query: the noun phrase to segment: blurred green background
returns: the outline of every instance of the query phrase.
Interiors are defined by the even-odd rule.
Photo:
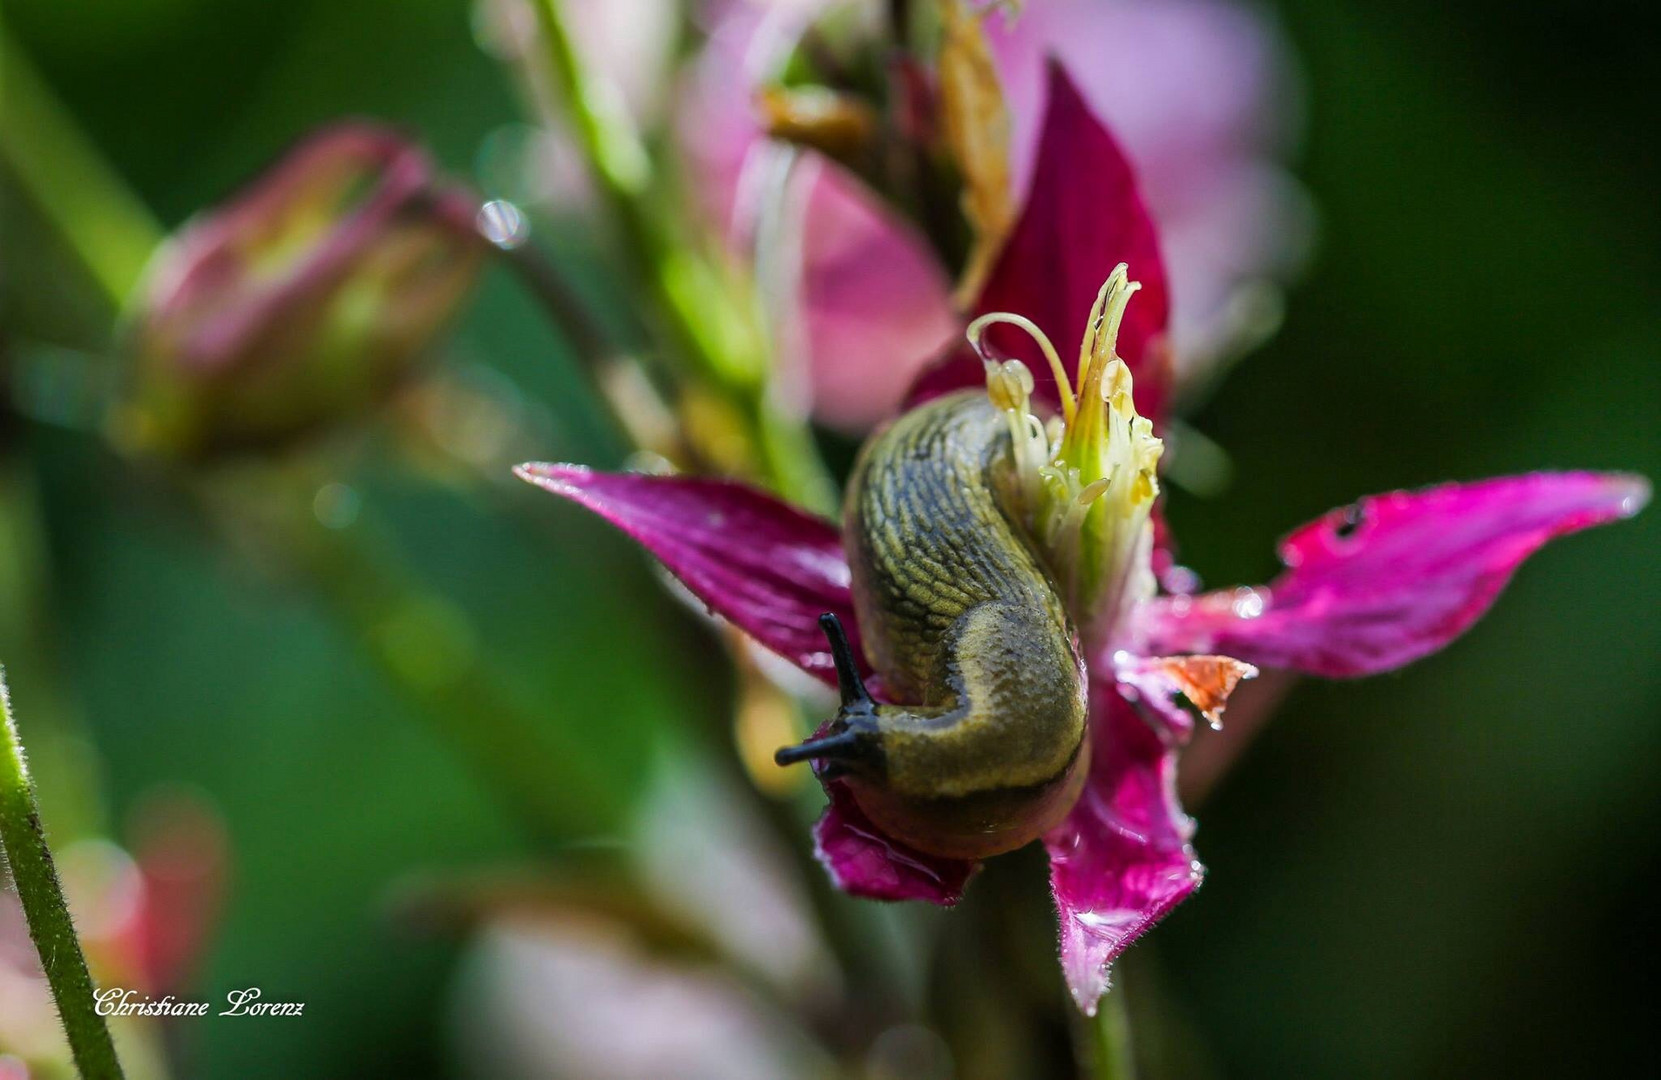
[[[1490,617],[1446,652],[1392,676],[1347,684],[1303,683],[1199,814],[1208,884],[1145,944],[1224,1076],[1640,1075],[1653,1069],[1655,893],[1661,874],[1661,513],[1571,539],[1532,559]],[[1653,139],[1661,123],[1655,11],[1635,4],[1292,0],[1277,10],[1303,61],[1310,105],[1300,171],[1321,209],[1321,246],[1279,337],[1244,363],[1193,421],[1234,455],[1235,483],[1216,499],[1172,498],[1184,558],[1214,585],[1272,574],[1274,539],[1295,524],[1364,492],[1546,467],[1627,468],[1661,478],[1661,177]],[[213,994],[247,984],[308,1005],[304,1020],[205,1023],[193,1031],[199,1075],[236,1078],[455,1075],[443,1021],[451,945],[398,931],[384,916],[387,892],[414,868],[477,865],[520,850],[489,799],[300,593],[228,559],[130,484],[86,437],[31,424],[19,441],[40,475],[52,566],[49,638],[72,699],[92,724],[115,814],[160,782],[200,787],[224,809],[234,848],[234,895],[203,985]],[[501,69],[474,44],[469,6],[459,0],[87,0],[6,0],[8,27],[102,150],[168,226],[220,197],[309,127],[346,112],[385,118],[420,133],[451,168],[472,173],[483,137],[521,117]],[[390,470],[352,477],[436,586],[468,608],[538,716],[583,732],[622,791],[638,783],[665,730],[723,714],[718,644],[656,589],[643,559],[573,509],[538,503],[541,529]],[[535,456],[615,464],[567,358],[505,274],[493,274],[450,349],[457,361],[507,371],[551,416]],[[17,337],[84,347],[85,283],[25,208],[5,200],[6,329]],[[24,713],[46,667],[12,660],[14,695]]]

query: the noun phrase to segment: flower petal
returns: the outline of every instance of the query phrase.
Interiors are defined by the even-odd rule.
[[[833,780],[824,784],[830,803],[814,829],[816,854],[839,889],[854,896],[887,901],[918,900],[949,906],[961,900],[965,884],[979,867],[979,863],[924,854],[884,835],[864,814],[842,783]]]
[[[1085,101],[1112,131],[1134,167],[1158,231],[1170,281],[1172,338],[1178,379],[1197,373],[1239,334],[1241,288],[1288,277],[1304,260],[1312,237],[1310,199],[1279,163],[1297,129],[1299,86],[1291,65],[1290,47],[1273,18],[1252,6],[1221,0],[1101,3],[1096,0],[1047,0],[1027,6],[1018,20],[991,19],[986,25],[1012,118],[1011,170],[1021,191],[1032,174],[1048,56],[1055,55],[1073,72]]]
[[[1649,498],[1649,483],[1631,474],[1538,473],[1369,497],[1300,528],[1281,545],[1280,556],[1289,569],[1267,588],[1226,591],[1195,597],[1165,597],[1143,605],[1137,617],[1144,652],[1220,652],[1252,663],[1335,677],[1370,675],[1400,666],[1447,645],[1487,610],[1522,561],[1552,538],[1633,515]]]
[[[1143,288],[1128,307],[1119,337],[1119,353],[1133,372],[1138,411],[1158,421],[1168,385],[1168,357],[1162,340],[1168,319],[1168,285],[1154,227],[1139,193],[1131,167],[1109,132],[1094,116],[1063,67],[1053,60],[1049,66],[1048,100],[1033,181],[1020,218],[974,307],[974,313],[1011,312],[1030,318],[1050,337],[1064,358],[1081,338],[1099,288],[1119,262]],[[913,404],[952,390],[984,385],[984,367],[966,345],[956,349],[922,376],[910,394]],[[1037,396],[1054,404],[1059,396],[1051,371],[1037,347],[1020,330],[994,325],[985,335],[988,346],[1002,355],[1022,359],[1034,374]]]
[[[1188,732],[1165,724],[1156,715],[1140,715],[1109,682],[1103,680],[1092,687],[1093,758],[1084,792],[1068,818],[1044,839],[1051,858],[1051,883],[1058,912],[1063,970],[1077,1005],[1089,1016],[1109,986],[1109,964],[1137,938],[1197,888],[1204,873],[1188,843],[1194,825],[1179,807],[1174,790],[1177,751]]]
[[[837,528],[764,493],[735,482],[703,478],[597,473],[581,466],[537,463],[517,467],[520,478],[582,505],[624,531],[654,555],[714,613],[725,618],[770,649],[832,685],[835,681],[834,666],[816,620],[826,611],[839,615],[857,656],[861,655],[849,586],[850,574]]]

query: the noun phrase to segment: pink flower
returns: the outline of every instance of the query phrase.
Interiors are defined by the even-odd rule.
[[[1012,172],[1017,192],[1028,188],[1037,156],[1044,57],[1057,56],[1078,74],[1083,98],[1118,132],[1143,184],[1179,297],[1170,325],[1177,376],[1186,377],[1227,346],[1242,289],[1289,275],[1300,262],[1309,236],[1307,199],[1277,162],[1287,140],[1282,119],[1293,96],[1285,78],[1285,47],[1272,27],[1248,9],[1218,0],[1050,0],[1027,6],[1016,20],[993,17],[985,24],[1012,117]],[[895,409],[912,377],[955,337],[961,314],[953,306],[948,275],[917,228],[897,216],[846,169],[809,152],[792,195],[803,221],[797,298],[804,332],[793,358],[806,368],[815,416],[840,428],[862,430]],[[690,83],[679,127],[705,209],[742,253],[753,246],[754,191],[777,151],[763,137],[751,96],[770,79],[819,5],[798,2],[771,9],[736,2],[725,6]],[[990,309],[984,298],[970,314]]]
[[[1059,64],[1051,66],[1045,116],[1027,204],[985,287],[981,308],[1023,314],[1046,335],[1069,341],[1091,325],[1092,372],[1116,392],[1100,396],[1123,460],[1149,482],[1119,509],[1140,513],[1139,532],[1106,535],[1116,574],[1072,608],[1088,670],[1093,752],[1085,788],[1065,820],[1046,835],[1066,978],[1081,1009],[1093,1012],[1114,957],[1199,886],[1202,870],[1189,843],[1193,825],[1175,799],[1176,757],[1192,731],[1178,694],[1214,718],[1236,681],[1258,664],[1329,676],[1356,676],[1388,670],[1443,647],[1481,616],[1525,557],[1556,536],[1633,514],[1647,499],[1649,487],[1638,477],[1581,473],[1540,474],[1370,497],[1298,530],[1282,549],[1287,571],[1269,586],[1194,596],[1153,596],[1150,546],[1159,441],[1152,433],[1168,401],[1166,279],[1153,228],[1124,157]],[[824,612],[838,616],[860,656],[849,563],[838,528],[744,485],[715,479],[600,474],[573,465],[526,465],[520,476],[599,514],[642,544],[713,610],[771,650],[829,683],[835,674],[816,622]],[[884,834],[860,810],[841,781],[829,779],[829,807],[815,830],[820,858],[841,889],[864,897],[955,903],[977,864],[921,853]],[[1066,396],[1033,341],[1008,325],[991,325],[982,339],[990,352],[1026,362],[1033,398],[1054,404]],[[965,346],[924,374],[911,400],[987,383],[986,366]],[[1076,447],[1071,429],[1049,452],[1065,465]],[[1120,262],[1135,268],[1142,294],[1126,308],[1129,291]],[[1121,316],[1115,357],[1113,340],[1094,329]],[[995,385],[1006,396],[1025,379]]]

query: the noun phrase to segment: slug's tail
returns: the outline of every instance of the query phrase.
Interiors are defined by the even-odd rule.
[[[860,678],[851,647],[838,617],[828,612],[820,615],[819,624],[827,639],[837,674],[841,705],[828,733],[778,750],[775,754],[775,764],[785,766],[808,760],[825,760],[829,766],[820,773],[827,778],[846,769],[847,765],[869,753],[876,706]]]

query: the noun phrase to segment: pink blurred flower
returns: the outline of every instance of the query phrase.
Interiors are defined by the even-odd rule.
[[[223,824],[215,812],[195,798],[175,794],[149,801],[135,823],[135,842],[131,853],[104,839],[82,839],[59,853],[58,868],[89,965],[98,982],[157,998],[187,990],[203,950],[215,932],[226,883],[227,843]],[[67,1054],[49,990],[14,892],[0,890],[0,1054],[10,1051],[31,1062],[56,1061]]]
[[[671,960],[651,953],[621,927],[594,919],[565,925],[504,920],[493,923],[475,945],[467,965],[463,1051],[486,1075],[583,1077],[592,1080],[658,1080],[669,1076],[691,1080],[785,1080],[830,1075],[831,1065],[774,1000],[765,999],[715,965]]]
[[[1088,104],[1118,131],[1142,182],[1180,301],[1170,320],[1176,377],[1184,378],[1228,347],[1244,288],[1286,277],[1300,262],[1308,242],[1310,212],[1301,190],[1280,165],[1293,102],[1285,46],[1272,26],[1253,11],[1219,0],[1048,0],[1026,6],[1017,20],[988,19],[988,34],[1006,91],[1012,119],[1012,171],[1017,192],[1029,185],[1037,152],[1044,58],[1055,55],[1068,63]],[[848,171],[809,152],[793,196],[803,224],[797,297],[802,336],[794,344],[807,371],[815,416],[838,427],[861,430],[894,410],[911,378],[952,339],[960,322],[945,271],[919,231],[892,213]],[[730,4],[722,6],[709,44],[692,76],[680,117],[680,133],[705,210],[741,252],[754,244],[755,187],[779,149],[764,139],[753,105],[754,90],[773,76],[803,29],[826,3]]]
[[[1109,612],[1076,613],[1089,670],[1093,754],[1085,790],[1065,821],[1046,836],[1066,978],[1081,1009],[1093,1012],[1113,958],[1198,886],[1202,871],[1189,844],[1193,824],[1176,801],[1175,762],[1193,727],[1176,694],[1212,713],[1250,664],[1331,676],[1357,676],[1388,670],[1444,647],[1486,611],[1522,560],[1556,536],[1631,515],[1648,499],[1648,484],[1634,476],[1582,473],[1542,473],[1368,498],[1299,529],[1281,549],[1288,570],[1270,585],[1197,596],[1150,596]],[[600,474],[572,465],[527,465],[519,475],[604,517],[648,549],[702,601],[767,648],[830,683],[835,672],[816,625],[822,612],[838,616],[861,656],[848,562],[839,528],[743,485],[717,479]],[[1072,340],[1085,327],[1098,287],[1118,262],[1134,267],[1144,289],[1120,327],[1118,354],[1133,375],[1136,411],[1158,424],[1168,403],[1166,279],[1154,232],[1124,157],[1059,65],[1052,65],[1043,127],[1026,205],[983,291],[982,306],[1026,315],[1054,340]],[[956,902],[977,864],[921,853],[882,833],[858,808],[842,781],[828,779],[829,806],[816,831],[819,857],[840,887],[862,897]],[[983,361],[964,346],[923,375],[911,400],[985,384]],[[994,325],[984,339],[992,351],[1028,362],[1038,400],[1056,403],[1058,387],[1031,340]]]

